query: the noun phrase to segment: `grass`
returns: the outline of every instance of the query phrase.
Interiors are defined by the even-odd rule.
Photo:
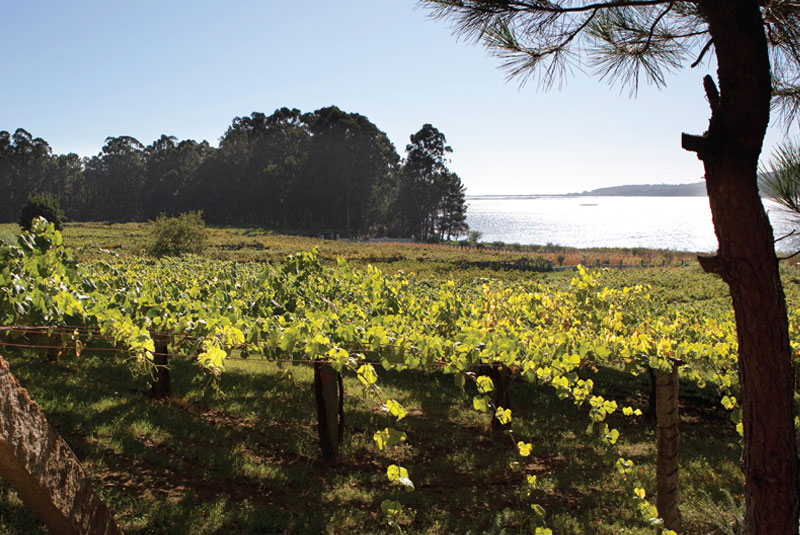
[[[148,379],[105,354],[48,363],[32,354],[7,353],[15,373],[75,451],[127,534],[241,533],[396,533],[379,513],[381,500],[396,497],[385,477],[386,465],[398,462],[409,469],[417,491],[398,495],[406,509],[398,522],[403,533],[532,533],[536,521],[529,507],[533,498],[547,510],[547,524],[557,533],[593,534],[652,533],[637,517],[628,486],[613,471],[613,463],[586,435],[587,415],[546,388],[515,382],[512,393],[515,435],[534,444],[533,454],[519,472],[507,467],[515,457],[512,444],[491,438],[488,418],[471,410],[471,396],[458,391],[450,377],[436,373],[380,371],[385,396],[399,400],[411,413],[400,425],[409,441],[391,454],[376,451],[371,435],[389,424],[372,399],[364,399],[357,379],[345,377],[347,430],[339,461],[332,466],[319,461],[311,369],[301,365],[283,368],[260,360],[231,361],[222,379],[220,396],[208,387],[208,379],[187,361],[173,361],[173,396],[161,402],[147,397]],[[727,289],[719,279],[701,272],[689,253],[637,250],[572,250],[549,246],[522,251],[465,250],[450,246],[401,243],[361,243],[279,235],[258,229],[212,228],[209,256],[228,260],[266,262],[317,246],[326,260],[342,257],[359,264],[371,263],[386,271],[416,271],[421,277],[454,278],[468,283],[484,277],[534,280],[555,288],[568,286],[573,272],[539,273],[474,267],[477,262],[511,262],[534,255],[573,264],[584,260],[626,264],[686,262],[688,267],[607,271],[602,282],[610,287],[652,283],[656,297],[678,307],[686,304],[731,309]],[[681,494],[685,533],[730,533],[730,522],[741,514],[742,481],[739,440],[716,396],[682,383]],[[64,229],[65,242],[85,260],[107,255],[101,248],[125,257],[141,254],[148,230],[144,224],[68,223]],[[612,419],[610,423],[622,431],[622,453],[636,462],[635,473],[651,498],[655,492],[655,436],[652,421]],[[0,482],[0,535],[47,533],[11,490]],[[647,383],[609,370],[601,370],[595,378],[597,391],[645,410]],[[796,268],[784,268],[784,284],[790,304],[800,302],[800,277]],[[524,495],[524,474],[537,474],[540,487],[531,499]],[[19,227],[0,224],[0,239],[12,239]]]
[[[626,265],[695,264],[694,253],[636,248],[611,248],[577,249],[550,245],[500,249],[486,248],[462,248],[454,245],[399,242],[328,240],[311,237],[278,234],[258,228],[231,228],[210,227],[209,247],[206,255],[218,259],[261,262],[282,260],[287,255],[318,246],[324,259],[333,260],[339,256],[358,263],[369,263],[386,270],[414,271],[427,276],[440,276],[444,273],[461,278],[481,276],[525,276],[528,272],[474,267],[477,263],[495,262],[501,268],[520,260],[542,258],[552,261],[556,267],[560,256],[564,265],[575,265],[582,262],[592,265],[609,266],[618,265],[621,261]],[[80,251],[82,259],[102,257],[101,248],[125,257],[143,254],[148,234],[148,223],[117,223],[85,222],[87,223],[65,223],[63,233],[66,245]],[[13,236],[19,232],[17,224],[0,224],[0,238]]]
[[[371,436],[388,423],[374,401],[364,398],[357,379],[345,377],[347,430],[339,461],[329,466],[318,459],[311,369],[302,364],[281,370],[276,364],[257,360],[232,361],[221,382],[222,395],[206,388],[207,380],[187,361],[173,362],[173,398],[157,402],[146,395],[148,380],[111,357],[87,355],[55,364],[30,355],[8,354],[14,372],[75,451],[127,534],[243,533],[393,533],[380,514],[380,501],[395,497],[384,476],[387,464],[397,463],[408,468],[417,490],[398,496],[406,509],[399,522],[403,532],[432,534],[505,532],[530,533],[536,524],[524,491],[524,474],[536,474],[541,484],[533,498],[547,510],[547,524],[558,533],[611,534],[652,532],[637,518],[627,485],[613,472],[612,463],[585,433],[588,417],[569,402],[555,398],[549,388],[515,382],[512,393],[515,436],[533,442],[533,454],[519,472],[507,467],[516,456],[510,442],[492,438],[486,417],[472,410],[469,397],[456,387],[451,377],[438,373],[380,372],[384,394],[401,402],[411,413],[398,425],[409,436],[406,444],[389,454],[376,451]],[[740,442],[714,395],[685,384],[681,449],[683,514],[687,533],[714,533],[708,507],[718,516],[734,515],[723,489],[741,495]],[[612,419],[624,437],[623,454],[637,462],[635,474],[654,495],[654,433],[652,423],[644,419],[634,422]],[[46,533],[17,500],[13,491],[0,485],[0,535]],[[644,409],[647,384],[611,370],[601,370],[595,378],[599,390]]]

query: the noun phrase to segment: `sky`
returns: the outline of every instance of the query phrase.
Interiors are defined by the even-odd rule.
[[[0,130],[23,128],[49,142],[55,153],[98,154],[107,136],[131,135],[147,145],[162,134],[217,144],[234,117],[286,107],[309,111],[331,105],[366,116],[388,135],[402,156],[410,135],[428,122],[444,133],[453,149],[449,168],[460,175],[469,195],[566,193],[624,184],[697,182],[704,172],[695,155],[680,149],[680,132],[699,134],[707,128],[709,112],[702,88],[702,76],[713,72],[713,65],[702,65],[669,77],[665,89],[642,85],[633,99],[626,88],[614,87],[578,70],[561,86],[545,92],[532,83],[521,86],[518,80],[508,82],[498,60],[477,44],[455,37],[448,22],[434,20],[413,0],[234,0],[228,2],[201,0],[139,0],[132,2],[42,0],[27,2],[1,0],[0,34],[4,37],[4,52],[0,57]],[[780,125],[772,125],[765,140],[765,157],[786,134]]]

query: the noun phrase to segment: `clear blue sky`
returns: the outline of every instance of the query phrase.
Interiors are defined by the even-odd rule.
[[[578,71],[561,89],[542,92],[533,84],[520,88],[518,82],[507,82],[498,61],[477,45],[454,38],[448,23],[431,20],[414,0],[300,0],[170,1],[138,0],[134,2],[70,1],[4,2],[0,28],[5,47],[0,59],[0,130],[23,128],[48,141],[56,153],[97,154],[107,135],[131,135],[146,144],[164,134],[216,143],[234,117],[286,106],[311,111],[330,104],[365,115],[388,134],[402,156],[409,135],[428,122],[443,131],[454,149],[450,168],[460,174],[469,194],[561,193],[629,183],[684,183],[700,180],[703,168],[695,156],[680,149],[680,132],[703,133],[709,115],[700,80],[714,67],[702,66],[671,78],[665,90],[642,86],[636,99]],[[782,138],[782,129],[771,127],[764,152]]]

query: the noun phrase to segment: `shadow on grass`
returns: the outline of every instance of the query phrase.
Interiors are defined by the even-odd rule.
[[[172,359],[173,398],[158,402],[147,397],[148,380],[111,358],[90,356],[58,366],[32,357],[12,357],[12,369],[78,454],[127,533],[390,533],[379,510],[382,499],[399,499],[406,509],[399,521],[407,533],[482,533],[502,525],[518,534],[533,531],[530,503],[537,502],[546,508],[551,527],[575,533],[612,533],[620,524],[647,532],[629,502],[629,488],[613,471],[613,462],[586,435],[587,411],[554,396],[551,388],[516,381],[512,388],[513,436],[494,440],[489,430],[489,418],[471,409],[472,385],[463,394],[451,377],[440,372],[379,372],[384,397],[399,400],[410,414],[395,426],[407,434],[407,444],[392,451],[377,452],[371,435],[391,423],[375,400],[365,399],[357,378],[345,377],[347,429],[339,460],[332,466],[318,461],[311,368],[300,365],[291,367],[291,382],[274,364],[262,361],[231,362],[221,381],[222,394],[215,394],[193,363]],[[737,437],[727,435],[725,415],[691,400],[682,438],[681,461],[685,467],[684,496],[693,497],[722,488],[739,488]],[[654,433],[648,421],[611,416],[609,424],[620,429],[623,454],[637,463],[637,476],[651,495],[654,491]],[[594,378],[597,391],[645,409],[647,383],[634,383],[629,376],[602,369]],[[0,496],[0,507],[11,511],[1,535],[36,532],[20,507]],[[417,489],[412,493],[397,493],[387,484],[385,466],[394,463],[407,467]],[[533,443],[533,455],[523,459],[517,455],[513,439]],[[527,474],[538,476],[541,486],[529,497],[523,493]],[[710,433],[721,436],[722,442],[707,441]],[[508,468],[511,461],[520,461],[517,471]]]

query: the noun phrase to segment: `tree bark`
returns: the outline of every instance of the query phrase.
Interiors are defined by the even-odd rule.
[[[678,455],[679,445],[679,386],[677,366],[670,372],[659,370],[655,371],[656,383],[657,445],[657,476],[656,505],[659,516],[663,519],[665,528],[680,532],[681,520],[679,508],[679,459]]]
[[[745,522],[748,535],[798,534],[798,464],[793,425],[792,379],[786,308],[774,249],[773,232],[757,191],[758,160],[769,119],[771,92],[770,65],[764,28],[758,0],[701,0],[700,8],[707,21],[717,56],[719,91],[709,75],[703,81],[712,113],[708,131],[702,136],[683,135],[683,148],[697,153],[704,164],[706,185],[719,246],[717,256],[698,258],[705,271],[719,274],[729,286],[735,313],[739,351],[739,376],[741,388],[744,436],[743,467],[745,478]]]

